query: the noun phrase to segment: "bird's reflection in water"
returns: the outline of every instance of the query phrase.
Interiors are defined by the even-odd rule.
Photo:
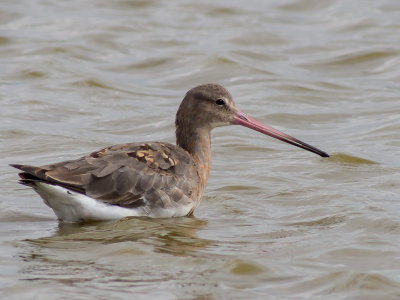
[[[17,244],[20,249],[19,257],[22,265],[20,272],[25,280],[39,285],[65,288],[71,286],[79,286],[82,292],[101,297],[105,282],[107,282],[107,291],[111,290],[118,295],[128,290],[133,293],[148,293],[147,286],[156,282],[163,286],[164,290],[170,292],[170,287],[168,283],[175,280],[180,283],[179,288],[172,288],[173,294],[186,295],[188,287],[192,292],[192,277],[182,276],[182,272],[191,264],[198,269],[193,276],[199,276],[203,279],[203,273],[207,272],[208,266],[204,264],[207,254],[201,251],[213,245],[216,241],[199,238],[197,233],[206,227],[207,221],[193,217],[166,219],[130,218],[109,222],[74,224],[60,223],[53,234],[42,238],[26,240]],[[200,293],[207,292],[207,288],[203,284]]]
[[[173,255],[182,255],[193,254],[197,250],[209,246],[215,241],[199,238],[196,233],[207,225],[207,221],[191,217],[187,217],[167,219],[142,218],[125,218],[117,221],[88,223],[79,224],[73,223],[59,223],[56,233],[51,236],[27,241],[32,245],[48,248],[63,249],[76,249],[89,247],[94,244],[106,245],[108,244],[125,243],[123,247],[134,247],[143,248],[143,246],[151,246],[151,250],[155,252],[172,254]],[[125,244],[128,242],[137,242],[128,246]]]

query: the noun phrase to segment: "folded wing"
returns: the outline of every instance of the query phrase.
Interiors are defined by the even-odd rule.
[[[156,206],[165,207],[178,202],[184,198],[187,202],[191,197],[193,188],[197,186],[198,178],[195,166],[187,152],[175,145],[164,143],[130,143],[107,147],[75,160],[71,160],[39,167],[24,165],[11,165],[23,171],[20,175],[22,184],[33,185],[38,181],[61,186],[72,191],[84,194],[102,202],[127,208],[134,208],[142,206]]]

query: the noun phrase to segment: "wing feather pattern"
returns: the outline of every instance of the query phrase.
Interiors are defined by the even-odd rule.
[[[22,184],[33,184],[36,180],[60,186],[86,195],[108,204],[129,208],[134,208],[142,206],[168,208],[168,206],[174,206],[181,201],[189,201],[199,181],[195,166],[189,154],[181,148],[171,144],[157,143],[133,143],[110,146],[75,160],[71,160],[40,167],[24,165],[11,165],[23,171],[20,175]]]

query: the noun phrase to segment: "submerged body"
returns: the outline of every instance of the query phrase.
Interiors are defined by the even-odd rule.
[[[176,117],[176,133],[177,145],[157,142],[139,143],[131,143],[107,147],[78,159],[39,167],[24,165],[11,165],[22,170],[20,183],[31,186],[53,210],[59,219],[68,222],[74,222],[94,220],[110,220],[129,216],[174,217],[191,215],[199,204],[207,182],[211,164],[211,146],[210,133],[213,128],[226,125],[242,125],[300,147],[324,157],[329,156],[324,152],[252,119],[237,109],[228,91],[218,84],[205,84],[189,90],[179,107]]]

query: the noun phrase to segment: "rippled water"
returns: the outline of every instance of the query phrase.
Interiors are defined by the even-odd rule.
[[[316,0],[236,1],[108,1],[7,1],[0,3],[0,140],[0,189],[0,296],[7,299],[62,299],[400,299],[400,294],[400,83],[400,3],[396,0],[320,1]],[[35,193],[17,184],[16,172],[7,163],[43,164],[73,158],[110,144],[149,140],[174,141],[174,114],[184,94],[190,87],[207,82],[220,82],[230,90],[238,106],[256,118],[329,152],[332,156],[328,160],[239,127],[216,129],[213,135],[213,168],[205,196],[194,217],[165,220],[129,219],[112,222],[74,225],[60,224]]]

